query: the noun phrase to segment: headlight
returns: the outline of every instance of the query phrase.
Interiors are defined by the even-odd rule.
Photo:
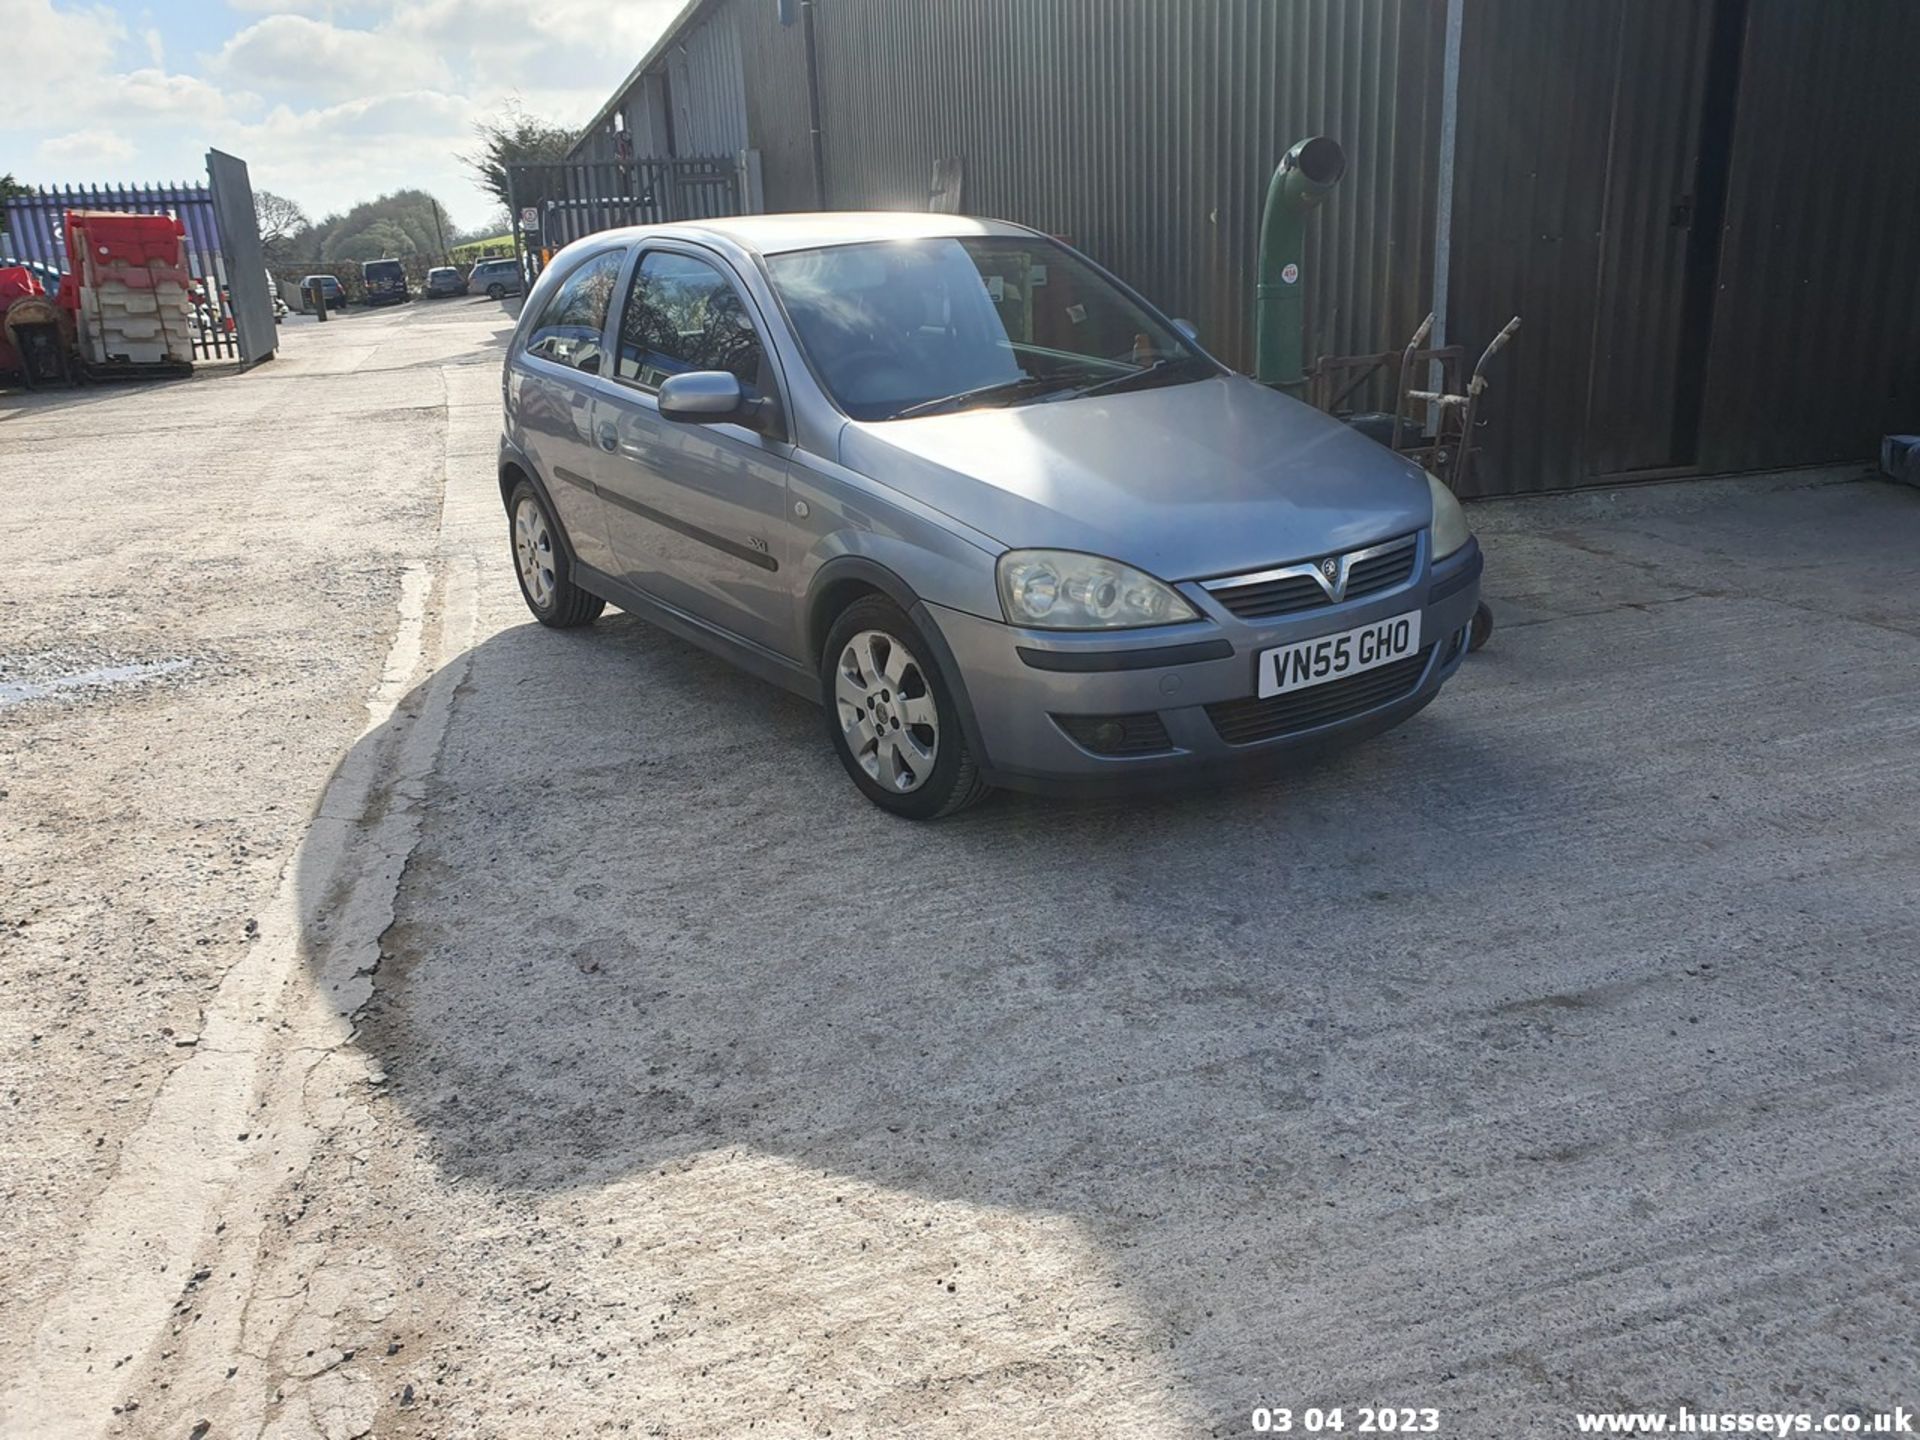
[[[1443,558],[1461,549],[1472,537],[1461,506],[1456,498],[1444,483],[1430,473],[1426,476],[1431,494],[1433,509],[1432,534],[1432,558],[1436,560]]]
[[[998,588],[1006,620],[1016,626],[1070,630],[1085,630],[1163,625],[1199,618],[1193,608],[1169,586],[1139,570],[1116,561],[1077,552],[1049,550],[1015,550],[1000,556],[996,569]]]

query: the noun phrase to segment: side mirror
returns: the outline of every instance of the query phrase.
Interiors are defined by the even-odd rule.
[[[1198,342],[1198,333],[1196,325],[1191,320],[1176,318],[1172,322],[1176,330],[1180,332],[1185,338],[1191,341]]]
[[[760,432],[773,428],[776,407],[770,400],[747,397],[737,377],[728,371],[695,371],[673,375],[665,380],[658,393],[658,411],[665,420],[689,424],[737,424]]]

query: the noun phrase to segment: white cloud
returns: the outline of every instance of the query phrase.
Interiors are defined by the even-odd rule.
[[[116,77],[98,104],[91,106],[107,117],[138,117],[144,121],[157,119],[197,125],[212,124],[228,114],[233,100],[257,98],[249,96],[230,96],[195,76],[168,73],[160,69],[144,68]]]
[[[449,67],[432,48],[391,32],[351,29],[293,14],[275,14],[233,35],[210,63],[210,69],[237,84],[270,92],[338,98],[373,95],[413,88],[446,89],[453,83]]]
[[[474,111],[466,99],[427,90],[350,100],[329,106],[299,110],[282,105],[255,123],[231,123],[214,134],[213,143],[248,160],[254,185],[301,199],[314,217],[399,188],[424,188],[440,196],[457,219],[486,213],[469,192],[468,179],[455,154],[469,141]]]
[[[70,99],[83,94],[85,86],[110,68],[117,48],[127,32],[115,13],[103,5],[55,11],[50,0],[6,0],[0,11],[0,28],[6,38],[6,80],[0,84],[0,125],[30,125],[45,118],[45,107],[49,100]]]
[[[189,6],[180,0],[127,9],[126,24],[102,0],[0,0],[6,79],[0,86],[0,151],[29,181],[67,181],[112,168],[130,179],[185,177],[198,171],[210,144],[248,160],[255,184],[298,198],[315,217],[399,187],[433,190],[462,223],[478,223],[496,208],[456,157],[474,145],[473,123],[517,96],[532,114],[562,124],[584,124],[680,9],[682,0],[226,0],[193,0],[194,29],[179,26]]]
[[[104,170],[110,166],[121,166],[132,160],[136,152],[135,148],[121,133],[100,129],[85,129],[42,141],[36,148],[35,157],[39,163],[85,174],[91,180],[105,179]]]

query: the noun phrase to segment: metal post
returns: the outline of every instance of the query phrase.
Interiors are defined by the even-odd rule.
[[[1432,347],[1437,350],[1446,347],[1450,284],[1451,233],[1453,216],[1462,22],[1462,0],[1448,0],[1443,65],[1443,85],[1436,171],[1437,177],[1433,262]],[[1428,389],[1438,392],[1445,387],[1441,361],[1431,360]],[[1427,432],[1436,435],[1440,419],[1438,407],[1428,407]]]
[[[526,274],[526,264],[522,244],[521,218],[517,204],[514,180],[514,167],[509,163],[503,167],[506,180],[508,211],[517,272],[520,280],[520,286],[523,296],[530,287]]]
[[[801,5],[811,146],[813,203],[815,210],[824,210],[826,206],[825,165],[819,94],[818,59],[815,26],[815,7],[818,0],[801,0]]]

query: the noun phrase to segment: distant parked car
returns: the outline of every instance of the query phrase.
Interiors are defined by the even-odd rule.
[[[310,305],[310,293],[317,285],[329,310],[344,309],[348,302],[346,290],[337,277],[329,274],[316,274],[304,277],[300,282],[301,296],[303,307]]]
[[[363,262],[361,268],[366,302],[369,306],[404,303],[412,299],[403,265],[396,259],[387,258]]]
[[[523,283],[518,261],[512,258],[500,258],[479,261],[470,272],[467,283],[470,290],[481,291],[494,300],[522,293]]]
[[[425,278],[424,293],[429,299],[469,294],[469,282],[454,267],[436,267],[429,270]]]

